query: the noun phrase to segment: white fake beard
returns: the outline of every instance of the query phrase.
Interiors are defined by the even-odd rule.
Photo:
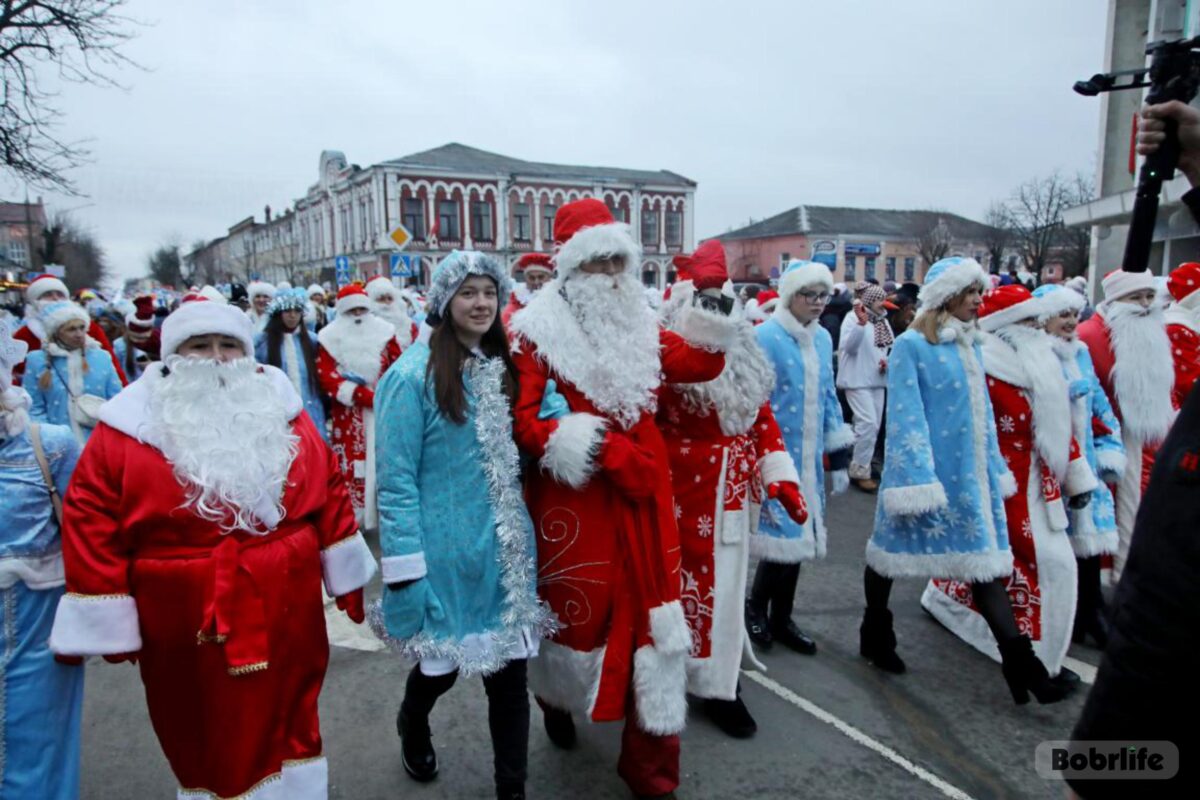
[[[411,330],[411,321],[402,302],[397,301],[389,305],[373,302],[371,311],[378,317],[392,324],[397,333],[408,334]]]
[[[745,433],[752,427],[763,404],[768,401],[775,382],[775,371],[758,343],[753,324],[744,318],[739,321],[735,343],[726,352],[725,367],[716,379],[700,384],[679,384],[672,387],[680,395],[684,406],[689,412],[706,417],[712,408],[716,408],[723,433],[730,436]]]
[[[1065,478],[1069,462],[1072,431],[1069,391],[1062,369],[1062,365],[1050,335],[1036,328],[1013,324],[1002,327],[994,333],[1012,347],[1026,377],[1033,422],[1035,446],[1039,455],[1057,478]]]
[[[383,352],[396,332],[390,323],[371,314],[353,316],[345,312],[336,316],[332,322],[323,328],[318,335],[319,342],[336,361],[340,370],[361,377],[373,386],[381,372]]]
[[[623,273],[616,276],[578,273],[570,276],[563,284],[563,291],[583,339],[579,361],[587,375],[587,385],[598,389],[588,397],[599,410],[614,417],[626,429],[632,427],[642,414],[656,410],[656,391],[660,384],[659,328],[656,315],[646,302],[641,285],[631,274]]]
[[[1170,398],[1175,379],[1170,340],[1166,331],[1162,310],[1156,305],[1147,310],[1134,303],[1111,302],[1103,309],[1102,316],[1110,331],[1114,359],[1112,382],[1122,416],[1122,425],[1141,442],[1157,445],[1166,437],[1175,415]]]
[[[185,506],[202,519],[218,523],[226,533],[236,530],[263,535],[283,516],[282,496],[287,474],[298,450],[299,438],[292,433],[284,405],[269,376],[260,373],[254,359],[245,358],[226,363],[172,355],[165,361],[171,373],[155,384],[150,402],[148,432],[172,467],[187,496]]]

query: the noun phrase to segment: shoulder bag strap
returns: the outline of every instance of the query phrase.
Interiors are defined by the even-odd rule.
[[[61,530],[63,519],[63,513],[62,500],[50,472],[47,460],[42,444],[40,432],[40,425],[31,423],[29,429],[33,450],[44,480],[49,492],[55,517]]]

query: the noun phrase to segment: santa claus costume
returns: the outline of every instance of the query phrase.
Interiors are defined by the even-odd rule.
[[[1019,632],[1031,640],[1035,652],[1051,676],[1058,675],[1070,644],[1076,605],[1077,581],[1075,557],[1067,534],[1068,524],[1067,497],[1073,508],[1085,508],[1099,483],[1073,433],[1068,386],[1050,336],[1034,325],[1042,312],[1040,302],[1022,284],[1012,284],[985,293],[979,321],[984,335],[983,360],[1000,451],[1016,481],[1017,492],[1005,500],[1005,516],[1014,565],[1005,583]],[[975,605],[969,580],[933,579],[921,597],[922,606],[952,632],[994,660],[1001,660],[996,638]]]
[[[1180,408],[1200,375],[1200,263],[1189,262],[1181,265],[1169,275],[1167,286],[1174,301],[1167,310],[1165,317],[1167,333],[1171,343],[1175,375],[1175,380],[1172,397],[1175,408]]]
[[[728,318],[694,306],[687,309],[675,332],[662,331],[638,280],[641,250],[627,225],[616,222],[602,201],[588,198],[562,206],[555,221],[557,277],[510,319],[513,355],[521,380],[513,427],[519,446],[537,461],[527,478],[526,497],[537,535],[540,593],[557,615],[561,628],[530,664],[530,684],[546,709],[547,730],[555,742],[568,746],[575,735],[568,709],[596,722],[625,719],[619,772],[636,794],[653,796],[672,792],[678,783],[678,735],[686,720],[686,661],[691,639],[680,602],[680,550],[666,446],[654,419],[661,384],[701,382],[717,378],[724,364],[722,350],[734,331]]]
[[[123,335],[113,343],[114,354],[129,381],[135,380],[141,375],[144,365],[158,359],[160,354],[160,339],[153,312],[154,298],[149,295],[141,295],[133,301],[133,310],[128,312],[124,317],[125,330]]]
[[[660,401],[658,416],[670,457],[682,555],[682,601],[691,636],[688,670],[688,692],[704,699],[706,712],[725,733],[740,738],[754,734],[757,726],[738,695],[738,674],[743,658],[757,665],[745,629],[743,611],[751,537],[766,488],[772,497],[782,497],[801,525],[807,514],[797,473],[769,404],[776,373],[754,336],[754,327],[735,300],[726,267],[724,248],[718,240],[709,240],[677,266],[681,272],[661,313],[667,329],[674,329],[686,310],[698,303],[729,313],[737,326],[737,337],[726,353],[726,366],[719,377],[705,383],[668,385]]]
[[[1113,579],[1118,579],[1126,558],[1141,497],[1149,478],[1157,449],[1169,430],[1176,413],[1171,401],[1175,378],[1171,344],[1160,305],[1156,302],[1157,284],[1152,273],[1116,270],[1106,275],[1102,282],[1105,297],[1093,316],[1079,326],[1078,335],[1088,348],[1098,376],[1120,421],[1128,464],[1116,489],[1116,512],[1120,544],[1113,558]]]
[[[267,310],[271,301],[275,298],[277,291],[276,287],[269,283],[261,281],[252,281],[247,288],[247,293],[250,305],[246,312],[250,319],[256,333],[264,329],[269,318]]]
[[[755,325],[761,324],[771,317],[779,301],[778,291],[767,289],[760,292],[746,304],[746,317]]]
[[[375,459],[374,389],[380,377],[401,354],[403,348],[397,340],[393,325],[369,313],[370,300],[364,289],[355,283],[338,291],[335,319],[317,334],[320,345],[317,360],[318,375],[322,388],[331,400],[331,443],[361,526],[368,530],[377,527]]]
[[[416,340],[418,332],[417,326],[408,314],[406,303],[401,300],[399,292],[388,277],[380,275],[370,280],[365,288],[371,303],[371,312],[376,316],[393,325],[396,340],[402,351]]]
[[[251,325],[242,311],[200,299],[183,305],[163,323],[164,359],[100,410],[101,420],[79,462],[65,499],[63,545],[68,593],[59,605],[49,645],[58,654],[138,661],[151,722],[180,787],[179,798],[325,798],[328,768],[322,753],[317,703],[328,659],[321,585],[358,621],[362,620],[362,588],[377,567],[357,528],[337,467],[284,373],[253,363]],[[195,336],[238,343],[241,355],[232,360],[180,356],[177,350]]]
[[[551,256],[539,253],[525,253],[518,260],[514,271],[519,275],[524,276],[525,280],[516,284],[506,304],[501,313],[501,320],[507,331],[512,316],[529,302],[538,290],[531,290],[527,282],[530,275],[536,275],[543,276],[547,279],[552,278],[554,270]]]
[[[32,280],[25,290],[26,308],[24,324],[14,332],[13,337],[25,343],[30,353],[40,350],[44,345],[47,335],[39,317],[42,309],[47,304],[63,301],[68,301],[69,293],[65,284],[57,277],[44,273]],[[115,353],[112,344],[97,321],[89,318],[88,336],[110,355],[118,378],[123,386],[127,382],[127,378]],[[14,384],[20,386],[25,367],[23,362],[14,369]]]

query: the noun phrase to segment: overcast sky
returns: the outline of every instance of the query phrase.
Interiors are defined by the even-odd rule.
[[[73,173],[88,198],[45,197],[52,209],[67,209],[95,231],[120,277],[142,275],[147,252],[172,237],[183,243],[219,236],[243,217],[288,206],[316,181],[319,152],[334,148],[362,167],[454,141],[528,160],[672,170],[697,181],[697,239],[801,204],[901,208],[941,207],[976,218],[1023,179],[1053,171],[1095,170],[1100,103],[1073,95],[1071,83],[1102,69],[1106,5],[1102,0],[908,0],[668,1],[394,2],[279,0],[183,2],[132,0],[127,13],[145,22],[126,52],[148,70],[123,72],[128,91],[67,86],[60,99],[67,138],[90,138],[94,163]],[[10,184],[2,189],[13,200],[23,190]]]

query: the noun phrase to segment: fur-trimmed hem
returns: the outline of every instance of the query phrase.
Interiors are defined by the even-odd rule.
[[[1017,493],[1018,487],[1015,477],[1011,471],[1007,471],[999,476],[998,482],[1001,493],[1002,499],[1008,499]]]
[[[282,798],[289,800],[326,800],[328,793],[328,763],[324,756],[283,761],[280,771],[260,780],[246,792],[236,796],[236,800],[278,800]],[[219,795],[206,789],[180,787],[177,791],[177,800],[219,800]]]
[[[830,453],[837,452],[851,447],[855,444],[855,439],[852,426],[843,422],[841,426],[826,434],[824,441],[824,453]]]
[[[728,350],[736,339],[738,325],[732,317],[706,310],[698,306],[689,306],[684,309],[674,330],[691,345],[722,352]]]
[[[1116,483],[1124,473],[1127,466],[1127,457],[1124,452],[1114,449],[1098,449],[1096,453],[1097,468],[1099,473],[1107,478],[1109,483]]]
[[[932,483],[899,487],[890,487],[883,490],[881,498],[884,511],[888,516],[912,516],[942,510],[948,506],[948,500],[944,487],[938,480]]]
[[[109,655],[139,651],[142,647],[139,618],[135,600],[131,595],[87,595],[68,593],[60,599],[49,641],[49,647],[56,654],[71,656]]]
[[[336,597],[363,587],[371,580],[378,568],[374,557],[360,532],[356,532],[353,536],[336,542],[320,552],[324,581],[327,593]]]
[[[686,723],[687,708],[686,695],[686,654],[682,652],[665,654],[654,646],[644,646],[637,649],[634,655],[634,674],[633,685],[640,729],[648,733],[659,736],[673,735],[682,731]]]
[[[691,636],[680,601],[675,600],[650,609],[649,614],[650,629],[655,648],[665,655],[688,652],[691,645]]]
[[[556,270],[555,292],[565,279],[586,262],[602,256],[622,256],[625,261],[625,271],[639,275],[642,248],[638,245],[628,224],[620,222],[614,222],[582,228],[559,248],[553,259]]]
[[[581,713],[590,722],[600,687],[601,673],[606,651],[605,646],[589,651],[576,650],[550,640],[541,642],[539,656],[528,661],[528,681],[531,691],[539,698],[557,709]]]
[[[556,428],[547,441],[543,455],[539,463],[556,481],[576,489],[583,488],[597,468],[596,459],[597,446],[603,437],[607,424],[605,418],[577,411],[558,419]]]
[[[341,382],[338,386],[335,397],[338,402],[345,406],[350,407],[354,407],[354,393],[358,387],[357,383],[348,380]]]
[[[774,483],[793,483],[800,484],[800,478],[792,458],[785,450],[767,452],[759,461],[759,465],[762,484],[767,487]]]
[[[888,552],[869,540],[866,550],[866,564],[880,574],[892,578],[915,577],[935,577],[975,582],[991,580],[1011,576],[1013,569],[1013,556],[1009,549],[974,553],[916,554]]]
[[[763,533],[755,533],[750,536],[750,553],[761,560],[769,562],[792,564],[814,559],[816,555],[813,544],[803,538],[791,539],[771,536]]]
[[[426,576],[427,568],[424,551],[398,556],[384,556],[381,561],[382,571],[382,579],[384,584],[420,579]]]
[[[1072,549],[1077,558],[1085,558],[1116,553],[1119,545],[1119,535],[1117,529],[1115,528],[1103,533],[1097,532],[1069,536]],[[1092,513],[1090,506],[1084,509],[1082,513]],[[1093,502],[1097,502],[1093,497]]]
[[[1098,488],[1100,484],[1085,457],[1080,456],[1070,462],[1063,483],[1064,494],[1068,497],[1072,497],[1090,492]]]

